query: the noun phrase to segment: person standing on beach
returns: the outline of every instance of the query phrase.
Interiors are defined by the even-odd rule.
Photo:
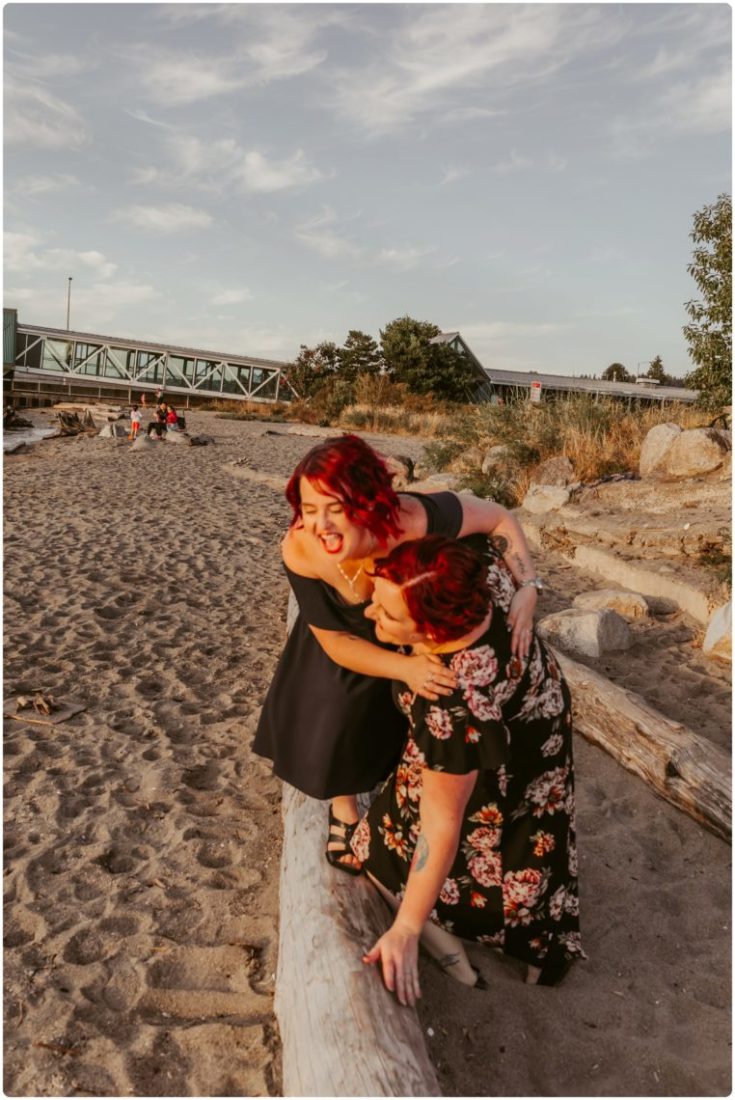
[[[469,963],[457,936],[498,948],[527,964],[527,981],[550,986],[561,980],[574,959],[583,956],[579,927],[570,690],[553,655],[536,636],[524,660],[512,654],[506,618],[515,586],[509,570],[487,539],[477,536],[459,541],[432,537],[402,544],[376,564],[374,595],[366,615],[375,622],[377,639],[437,655],[457,675],[455,692],[429,704],[405,684],[394,684],[395,703],[408,718],[409,730],[400,764],[382,788],[352,837],[352,848],[363,867],[397,912],[393,925],[362,958],[367,964],[381,963],[385,984],[403,1004],[412,1004],[420,994],[418,978],[418,938],[446,971],[466,985],[478,985],[478,973]]]
[[[383,459],[359,437],[348,435],[318,444],[298,463],[285,492],[293,511],[292,525],[282,544],[284,568],[300,609],[264,702],[253,745],[254,752],[273,761],[274,774],[311,797],[330,801],[327,859],[334,866],[350,874],[360,874],[360,865],[348,845],[358,820],[356,794],[371,790],[396,764],[406,735],[406,718],[393,707],[389,681],[399,679],[418,695],[432,702],[454,691],[457,677],[435,654],[404,655],[376,638],[374,626],[363,614],[373,594],[373,560],[408,540],[432,534],[451,536],[485,533],[496,537],[517,584],[508,616],[513,652],[523,659],[528,652],[539,584],[520,525],[506,510],[492,502],[449,492],[423,494],[394,492],[391,475]]]
[[[141,426],[141,414],[137,405],[132,407],[130,416],[131,420],[131,428],[129,438],[132,442],[136,439]]]

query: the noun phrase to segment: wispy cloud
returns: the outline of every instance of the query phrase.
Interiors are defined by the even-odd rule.
[[[67,173],[57,173],[49,175],[29,176],[21,177],[14,186],[14,191],[20,195],[33,196],[55,192],[79,186],[81,181],[75,176]]]
[[[338,68],[330,77],[330,101],[336,111],[371,135],[393,131],[428,116],[459,122],[507,110],[509,92],[521,85],[536,86],[602,38],[602,16],[595,8],[554,5],[445,4],[399,8],[405,22],[390,38],[386,49],[382,40],[380,56],[363,67]],[[471,105],[462,102],[460,93],[475,100]]]
[[[445,186],[465,177],[469,174],[468,168],[461,166],[448,166],[443,169],[442,177],[440,181],[440,186]]]
[[[238,304],[251,300],[253,296],[251,291],[247,288],[232,288],[234,289],[225,290],[212,297],[211,301],[213,305],[224,306]]]
[[[496,163],[491,167],[491,171],[495,174],[500,175],[506,175],[514,173],[529,167],[534,163],[531,160],[521,155],[513,148],[508,157]]]
[[[283,158],[272,157],[258,149],[246,150],[232,139],[223,139],[212,142],[206,142],[193,135],[177,132],[164,139],[163,148],[168,155],[169,163],[161,167],[148,165],[133,170],[130,182],[141,185],[156,185],[172,190],[193,187],[200,190],[218,193],[234,188],[251,193],[271,193],[283,190],[308,186],[325,178],[325,174],[313,164],[301,148]]]
[[[384,248],[377,252],[373,262],[379,266],[391,267],[403,271],[411,270],[417,267],[425,257],[436,251],[433,246],[425,247],[407,247],[398,247]]]
[[[33,233],[8,232],[4,233],[4,261],[6,270],[26,275],[34,272],[53,271],[74,271],[80,268],[86,269],[100,279],[109,279],[117,269],[116,264],[108,260],[101,252],[94,250],[79,250],[64,248],[45,248],[41,237]]]
[[[12,145],[24,145],[52,149],[79,149],[90,142],[90,133],[80,114],[71,105],[41,86],[25,81],[21,74],[13,75],[5,71],[5,114],[4,133],[5,143]]]
[[[308,248],[327,259],[334,259],[340,257],[349,257],[356,258],[364,255],[364,249],[353,240],[332,228],[337,219],[334,211],[326,207],[322,212],[298,226],[296,230],[296,238]]]
[[[186,232],[207,228],[213,221],[212,216],[206,211],[182,204],[173,203],[157,206],[134,205],[115,210],[112,215],[113,220],[126,222],[149,232],[167,234]]]

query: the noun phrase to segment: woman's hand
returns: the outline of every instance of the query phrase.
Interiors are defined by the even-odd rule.
[[[456,686],[456,677],[453,671],[444,664],[439,657],[433,654],[418,654],[407,657],[406,670],[403,678],[411,692],[432,701],[452,694]]]
[[[530,585],[518,589],[513,597],[507,619],[508,627],[512,629],[511,650],[514,655],[524,659],[529,654],[533,631],[533,616],[538,597],[537,589]]]
[[[366,964],[381,963],[384,984],[389,991],[395,992],[401,1005],[413,1005],[421,995],[418,973],[418,950],[419,934],[402,926],[397,919],[391,927],[361,959]]]

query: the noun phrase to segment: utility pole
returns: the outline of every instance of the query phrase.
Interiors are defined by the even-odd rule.
[[[70,309],[71,289],[72,279],[73,277],[69,276],[68,279],[67,307],[66,322],[66,326],[67,332],[70,328]]]

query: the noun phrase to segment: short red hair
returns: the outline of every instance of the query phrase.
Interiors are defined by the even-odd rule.
[[[293,510],[292,525],[301,518],[300,478],[305,477],[321,491],[334,496],[342,502],[349,519],[358,526],[367,529],[382,544],[402,533],[397,519],[400,506],[399,497],[392,486],[393,477],[384,460],[363,440],[353,434],[346,434],[336,439],[328,439],[312,448],[296,467],[287,485],[286,496]]]
[[[400,586],[408,610],[419,630],[441,643],[457,640],[481,624],[487,615],[492,600],[487,578],[488,565],[479,554],[461,542],[438,535],[402,543],[388,555],[375,563],[375,575],[387,579]]]

